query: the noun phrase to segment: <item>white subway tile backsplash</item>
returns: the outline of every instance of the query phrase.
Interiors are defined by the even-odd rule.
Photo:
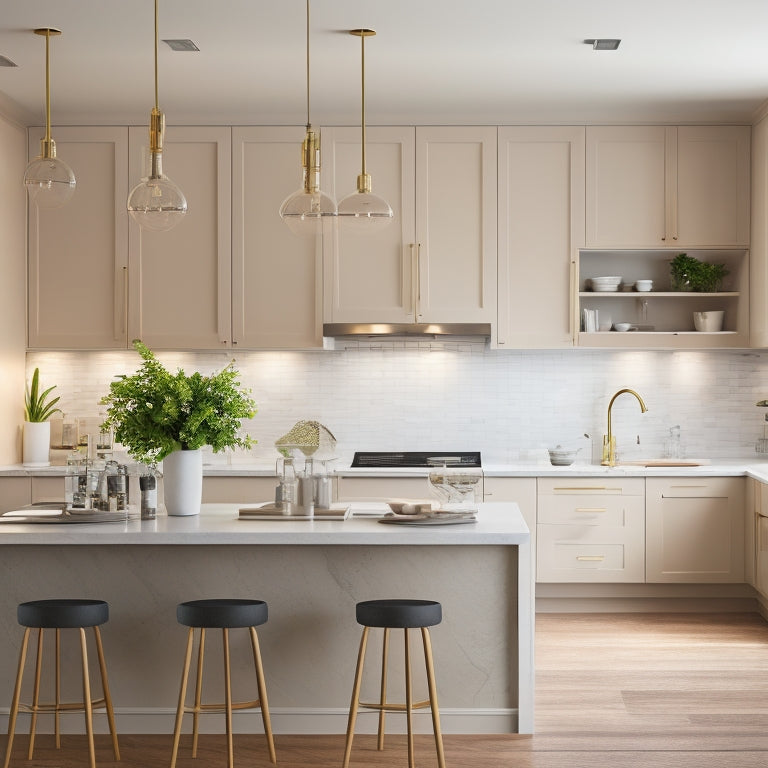
[[[506,463],[552,445],[581,441],[596,454],[606,427],[606,410],[610,396],[625,386],[639,391],[649,409],[644,415],[631,395],[618,398],[613,409],[613,426],[623,458],[661,456],[671,426],[680,425],[683,450],[691,458],[739,458],[753,454],[756,439],[762,436],[764,409],[754,407],[757,401],[768,397],[768,353],[746,351],[489,351],[482,344],[384,340],[368,346],[352,340],[335,351],[157,353],[168,369],[181,368],[209,373],[235,359],[243,385],[252,389],[259,413],[244,426],[259,442],[251,451],[211,457],[212,462],[272,461],[277,455],[273,443],[300,419],[318,419],[336,435],[340,462],[349,462],[355,450],[481,450],[486,463]],[[27,373],[40,366],[43,385],[56,384],[61,407],[69,415],[93,417],[100,413],[99,401],[116,375],[135,372],[140,361],[135,352],[28,352]]]

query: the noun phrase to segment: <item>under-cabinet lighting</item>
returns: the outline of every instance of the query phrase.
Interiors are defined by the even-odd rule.
[[[585,39],[583,43],[591,45],[594,50],[617,50],[621,42],[621,39]]]
[[[169,46],[174,51],[200,51],[199,47],[190,39],[164,39],[163,42]]]

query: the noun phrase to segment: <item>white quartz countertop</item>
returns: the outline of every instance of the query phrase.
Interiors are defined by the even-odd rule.
[[[239,519],[238,510],[243,504],[203,504],[199,515],[180,517],[159,516],[150,522],[132,518],[125,522],[77,523],[0,523],[0,545],[232,545],[517,545],[529,542],[530,533],[517,505],[513,503],[493,502],[480,504],[477,522],[454,525],[428,526],[385,525],[370,517],[354,517],[355,505],[351,505],[353,515],[345,520],[275,520]]]

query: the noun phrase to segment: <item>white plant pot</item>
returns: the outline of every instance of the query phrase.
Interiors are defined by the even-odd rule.
[[[50,422],[46,421],[42,422],[31,422],[25,421],[23,425],[23,442],[22,461],[25,466],[36,467],[50,466],[49,456],[50,438]]]
[[[163,459],[163,478],[164,500],[167,514],[171,516],[199,515],[202,496],[202,450],[179,450],[172,453]]]

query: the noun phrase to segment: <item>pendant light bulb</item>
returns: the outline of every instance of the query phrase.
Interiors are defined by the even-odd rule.
[[[365,115],[365,38],[376,35],[375,30],[365,29],[350,30],[351,35],[360,37],[361,42],[361,172],[357,178],[357,190],[341,200],[338,207],[338,215],[345,226],[362,229],[369,231],[382,228],[391,222],[394,216],[392,209],[384,199],[372,193],[371,175],[366,172],[366,138]]]
[[[169,231],[187,214],[187,202],[179,187],[164,174],[162,164],[163,138],[165,130],[165,116],[159,109],[158,86],[158,0],[155,0],[154,42],[155,64],[155,105],[151,111],[149,129],[149,167],[139,183],[131,190],[127,204],[128,211],[133,219],[144,229],[155,231]]]
[[[280,207],[280,216],[294,234],[302,236],[322,234],[322,220],[329,220],[337,215],[336,204],[332,198],[320,190],[320,137],[312,128],[310,118],[310,51],[309,46],[310,24],[310,15],[309,0],[306,0],[306,72],[307,94],[307,114],[306,135],[301,148],[302,157],[303,179],[302,187],[284,200]]]
[[[34,29],[35,34],[46,37],[46,122],[45,135],[41,142],[41,151],[39,156],[28,164],[24,176],[24,183],[30,198],[38,207],[44,209],[61,207],[73,196],[76,186],[76,180],[72,169],[62,160],[56,157],[56,146],[51,136],[50,101],[50,53],[49,49],[50,37],[60,35],[60,30],[51,28]]]

